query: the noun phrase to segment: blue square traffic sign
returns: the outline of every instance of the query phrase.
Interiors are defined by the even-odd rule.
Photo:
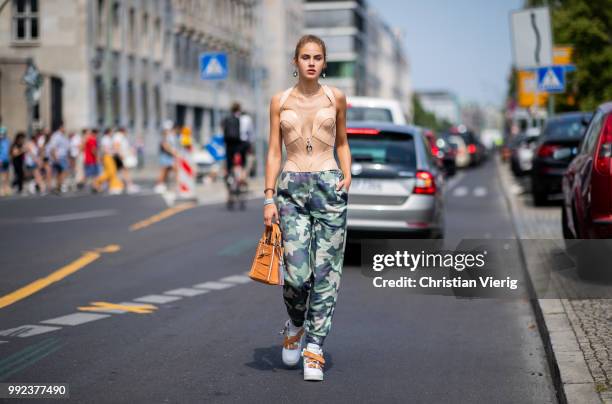
[[[227,53],[223,52],[207,52],[200,55],[200,75],[202,80],[215,80],[226,79],[228,75],[228,70]]]
[[[560,93],[565,91],[565,66],[560,65],[541,67],[537,69],[537,77],[538,91],[552,93]]]

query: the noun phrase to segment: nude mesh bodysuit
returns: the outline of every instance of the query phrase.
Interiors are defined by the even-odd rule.
[[[280,124],[283,142],[287,151],[287,158],[282,171],[300,171],[304,172],[340,169],[334,157],[334,152],[336,129],[336,104],[334,94],[325,84],[321,89],[314,95],[306,98],[298,95],[295,86],[285,90],[280,101]],[[310,153],[307,148],[309,138],[311,147]]]

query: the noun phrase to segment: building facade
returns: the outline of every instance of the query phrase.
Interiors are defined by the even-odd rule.
[[[28,111],[22,79],[29,57],[44,77],[38,103],[33,110],[33,120],[36,126],[53,128],[62,120],[69,131],[87,127],[124,126],[132,136],[142,138],[148,155],[157,154],[159,134],[163,120],[168,118],[191,127],[195,138],[203,142],[217,129],[219,120],[234,99],[241,100],[247,112],[255,105],[251,80],[251,62],[256,21],[254,10],[261,2],[246,0],[8,0],[0,13],[0,115],[11,132],[27,129]],[[221,81],[204,81],[200,79],[199,54],[207,51],[222,51],[228,54],[228,79]]]
[[[319,36],[325,41],[327,48],[327,77],[323,81],[340,89],[348,96],[364,96],[390,98],[400,102],[408,119],[412,121],[412,87],[409,63],[401,33],[390,28],[373,8],[364,0],[344,0],[340,1],[308,0],[304,2],[304,32]]]

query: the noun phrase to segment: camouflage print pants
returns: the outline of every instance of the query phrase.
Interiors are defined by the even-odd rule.
[[[306,172],[283,171],[280,175],[277,191],[277,204],[283,240],[286,272],[283,293],[284,301],[289,315],[295,325],[305,324],[306,341],[322,345],[331,327],[331,322],[337,299],[344,258],[348,194],[345,189],[336,190],[338,182],[345,177],[340,169]]]

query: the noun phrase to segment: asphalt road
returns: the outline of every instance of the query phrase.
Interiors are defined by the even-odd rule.
[[[286,317],[280,289],[243,281],[263,226],[259,199],[251,202],[247,211],[227,212],[222,204],[171,211],[130,230],[132,225],[168,209],[158,195],[107,197],[93,195],[70,198],[53,197],[0,201],[0,299],[32,282],[60,270],[61,279],[0,309],[0,345],[0,382],[69,382],[72,402],[146,402],[310,402],[314,400],[350,402],[556,403],[556,399],[541,340],[530,304],[527,300],[459,299],[454,297],[409,295],[400,289],[376,289],[350,258],[346,263],[332,329],[325,346],[326,372],[324,383],[304,383],[300,369],[284,369],[280,357],[281,329]],[[446,197],[446,242],[452,244],[463,238],[514,238],[511,220],[491,161],[479,168],[467,170],[451,181]],[[77,309],[111,304],[151,304],[142,312],[97,312]]]

